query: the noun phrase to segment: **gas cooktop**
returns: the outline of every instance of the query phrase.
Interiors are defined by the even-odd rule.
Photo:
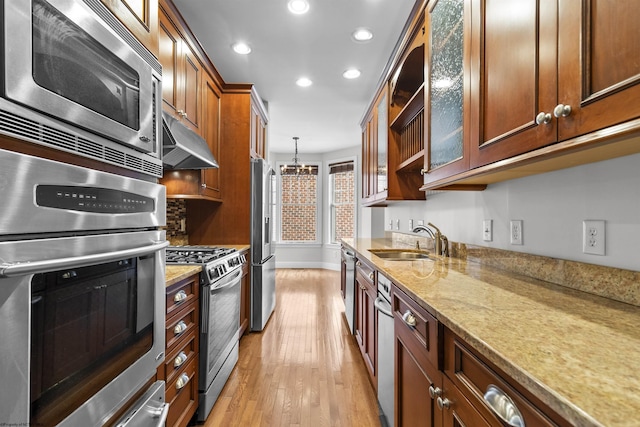
[[[203,265],[237,252],[237,250],[233,248],[212,247],[204,246],[169,246],[166,250],[166,264],[199,264]]]

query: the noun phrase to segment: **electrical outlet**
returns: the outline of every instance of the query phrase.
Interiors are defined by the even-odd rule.
[[[510,243],[513,245],[523,245],[523,220],[510,220]]]
[[[180,231],[182,232],[186,232],[186,220],[187,219],[183,218],[181,219],[180,220]]]
[[[418,220],[418,225],[424,225],[424,220]]]
[[[396,230],[399,230],[400,228],[400,221],[398,218],[396,221]]]
[[[414,226],[413,225],[414,222],[413,219],[410,219],[409,222],[409,229],[412,230],[413,230]]]
[[[389,221],[389,230],[393,230],[393,221],[391,218]]]
[[[605,220],[583,220],[583,253],[599,255],[605,255]]]
[[[484,220],[483,223],[483,240],[486,241],[492,241],[492,220],[488,219],[490,220]]]

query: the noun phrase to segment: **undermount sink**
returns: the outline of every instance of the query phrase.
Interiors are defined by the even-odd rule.
[[[379,257],[384,259],[391,260],[409,260],[430,259],[429,252],[420,250],[400,249],[369,249],[370,252]]]

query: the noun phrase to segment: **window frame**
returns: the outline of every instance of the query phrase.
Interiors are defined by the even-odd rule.
[[[306,246],[321,245],[323,233],[322,226],[322,197],[324,185],[324,177],[323,162],[318,161],[304,162],[305,166],[314,166],[318,168],[316,191],[316,233],[315,240],[300,241],[282,240],[282,207],[283,203],[282,190],[282,181],[281,166],[290,165],[290,162],[277,161],[275,170],[276,174],[277,200],[276,206],[277,212],[277,236],[276,243],[279,245],[291,245],[289,246],[299,245]]]
[[[332,210],[333,204],[331,178],[329,173],[330,169],[330,165],[341,163],[352,162],[353,164],[354,183],[353,206],[354,211],[353,216],[353,239],[357,239],[358,201],[359,190],[358,185],[358,166],[357,157],[353,156],[335,159],[327,161],[326,171],[327,175],[327,185],[326,200],[327,202],[326,241],[328,245],[340,245],[340,241],[333,241],[332,237],[333,231],[333,219]]]

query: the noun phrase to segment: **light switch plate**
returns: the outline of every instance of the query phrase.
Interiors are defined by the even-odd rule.
[[[483,241],[492,241],[492,220],[488,219],[483,221]]]

